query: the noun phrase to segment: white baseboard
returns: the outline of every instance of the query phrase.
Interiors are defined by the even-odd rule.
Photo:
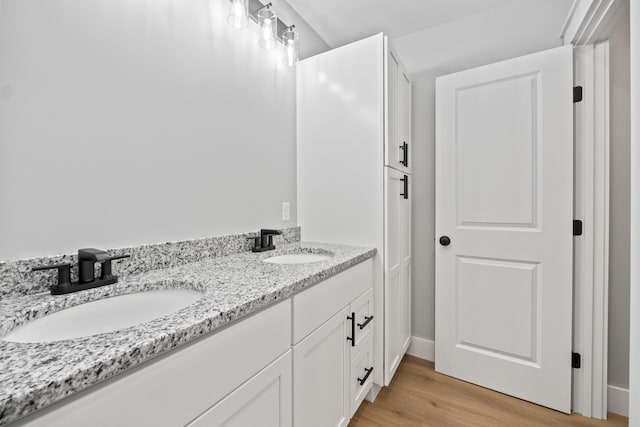
[[[424,359],[431,361],[435,361],[435,345],[434,341],[414,336],[412,336],[410,345],[407,351],[407,354]]]
[[[616,386],[608,385],[607,390],[607,408],[608,412],[610,412],[627,417],[629,416],[629,389],[621,388]]]

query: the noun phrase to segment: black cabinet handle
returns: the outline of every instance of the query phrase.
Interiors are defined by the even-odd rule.
[[[357,325],[361,330],[363,329],[373,320],[374,316],[373,315],[371,316],[365,316],[365,322],[361,323],[357,323],[359,324]]]
[[[405,142],[404,141],[402,145],[400,145],[400,149],[404,151],[403,152],[402,160],[400,160],[400,164],[401,164],[406,167],[408,167],[408,144]]]
[[[448,246],[451,242],[450,238],[449,237],[445,235],[440,237],[439,242],[442,246]]]
[[[404,166],[407,167],[409,166],[409,144],[405,142],[404,145],[405,145],[404,152]]]
[[[360,386],[364,385],[364,384],[373,371],[374,368],[372,367],[368,368],[364,368],[366,373],[363,378],[357,378],[357,382],[358,381]]]
[[[407,175],[404,175],[402,179],[401,177],[401,181],[403,182],[403,193],[400,194],[404,199],[408,199],[409,197],[409,179]]]
[[[351,343],[352,347],[356,346],[355,345],[355,312],[352,312],[351,316],[347,316],[347,320],[351,320],[351,337],[347,337],[347,340],[352,342]]]

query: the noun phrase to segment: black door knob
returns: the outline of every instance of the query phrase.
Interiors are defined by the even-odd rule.
[[[439,243],[443,246],[448,246],[451,242],[450,238],[447,236],[441,236],[439,240]]]

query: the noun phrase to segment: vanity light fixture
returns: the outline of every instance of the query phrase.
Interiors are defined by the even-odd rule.
[[[272,3],[264,4],[259,0],[228,0],[231,4],[230,8],[230,12],[227,19],[228,23],[235,28],[239,29],[247,27],[250,19],[257,23],[260,28],[260,32],[259,45],[267,50],[274,49],[279,41],[283,43],[283,62],[291,67],[295,66],[299,58],[299,43],[300,35],[294,30],[295,25],[288,26],[278,18],[276,13],[271,9]]]
[[[248,4],[249,0],[231,0],[230,14],[228,16],[227,21],[233,28],[239,29],[247,27],[249,22],[249,8]]]
[[[282,33],[281,37],[283,42],[283,48],[284,52],[283,57],[283,62],[287,65],[292,67],[296,65],[298,61],[299,45],[299,37],[298,33],[294,29],[296,25],[291,25],[285,29]]]
[[[257,20],[260,27],[260,34],[259,45],[266,50],[274,49],[277,45],[277,31],[278,21],[276,13],[270,9],[272,3],[268,3],[257,12]]]

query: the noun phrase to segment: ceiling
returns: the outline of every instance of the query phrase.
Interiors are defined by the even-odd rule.
[[[334,48],[382,31],[393,38],[434,26],[472,14],[518,0],[286,0],[333,49]]]

